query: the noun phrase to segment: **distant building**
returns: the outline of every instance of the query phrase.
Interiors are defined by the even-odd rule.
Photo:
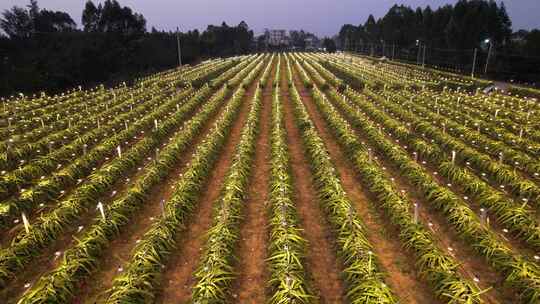
[[[518,31],[513,33],[511,36],[510,40],[514,43],[521,46],[525,44],[526,42],[526,37],[528,33],[528,31],[524,30],[520,30]]]
[[[265,33],[267,41],[267,44],[271,46],[276,46],[289,45],[289,38],[287,35],[287,31],[285,30],[266,30]]]
[[[310,51],[315,51],[320,49],[321,47],[320,39],[314,35],[310,34],[309,33],[305,39],[304,38],[305,46],[305,50]]]

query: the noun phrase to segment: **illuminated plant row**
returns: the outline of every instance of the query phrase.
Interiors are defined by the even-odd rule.
[[[211,91],[207,86],[194,94],[191,97],[184,105],[180,106],[178,100],[173,99],[160,106],[149,113],[145,114],[146,107],[138,114],[145,115],[142,119],[132,120],[136,121],[126,129],[100,143],[95,149],[93,149],[61,170],[41,180],[34,186],[22,192],[18,197],[14,197],[0,204],[0,227],[4,227],[12,225],[13,218],[20,216],[20,212],[30,212],[50,201],[59,197],[63,194],[63,189],[80,184],[83,178],[87,178],[89,174],[95,173],[95,168],[104,158],[117,155],[117,148],[138,135],[142,136],[137,142],[144,139],[144,130],[151,128],[156,120],[161,119],[175,113],[186,116],[198,107],[206,98],[210,96]],[[111,164],[115,161],[112,159]]]
[[[107,100],[114,99],[115,95],[121,97],[134,92],[138,86],[149,85],[159,85],[165,87],[169,86],[170,83],[177,84],[174,80],[175,78],[184,77],[202,69],[208,69],[223,63],[223,60],[213,60],[193,67],[185,66],[180,69],[173,69],[158,73],[139,79],[135,80],[133,86],[129,87],[124,83],[112,88],[105,90],[105,86],[101,85],[85,90],[81,87],[64,92],[58,95],[50,96],[43,92],[37,96],[25,96],[21,94],[16,98],[6,100],[1,98],[0,118],[12,117],[12,125],[23,124],[30,125],[37,118],[44,118],[45,121],[55,118],[57,114],[67,113],[76,113],[88,108],[88,104],[101,103]],[[42,126],[38,122],[35,126]]]
[[[113,96],[109,96],[109,92],[105,91],[102,87],[97,91],[74,91],[69,94],[69,98],[54,105],[54,108],[45,106],[26,111],[23,107],[18,107],[9,111],[9,115],[4,115],[8,121],[0,129],[0,136],[7,139],[11,136],[15,137],[20,136],[22,141],[29,141],[33,139],[33,135],[43,134],[43,136],[65,128],[69,126],[69,120],[72,118],[83,118],[80,112],[85,111],[95,113],[99,112],[105,105],[104,103],[110,100],[117,101]],[[14,102],[20,106],[20,101]],[[120,98],[127,96],[120,94]],[[119,94],[122,91],[117,90]]]
[[[300,57],[306,59],[310,59],[309,63],[310,63],[313,68],[327,81],[333,86],[339,88],[343,85],[343,81],[330,72],[326,69],[317,61],[317,57],[313,56],[310,54],[303,53],[299,55]]]
[[[212,64],[212,60],[208,62],[212,65],[206,65],[206,63],[196,66],[200,68],[195,72],[186,74],[187,75],[182,74],[180,84],[188,84],[195,87],[199,87],[206,84],[213,79],[233,68],[239,63],[239,60],[236,60],[233,58],[222,60],[222,61],[216,64]]]
[[[259,85],[260,87],[264,87],[266,86],[271,73],[272,68],[275,56],[275,55],[273,52],[270,59],[270,62],[266,67],[259,81]]]
[[[23,134],[21,139],[7,141],[0,147],[2,152],[8,150],[7,143],[13,141],[10,146],[8,155],[3,155],[0,159],[8,157],[16,161],[23,159],[27,160],[36,155],[44,155],[51,147],[57,147],[60,142],[65,144],[74,138],[79,137],[97,124],[98,125],[108,125],[114,116],[123,111],[132,110],[134,103],[142,103],[146,99],[154,99],[155,96],[163,96],[170,95],[178,88],[190,87],[194,77],[207,77],[226,68],[233,66],[234,62],[230,60],[220,64],[203,64],[199,67],[177,75],[176,78],[171,78],[175,73],[163,76],[159,81],[146,83],[141,82],[129,88],[124,86],[119,89],[111,89],[111,93],[97,100],[98,108],[103,108],[95,115],[91,115],[86,104],[84,108],[78,109],[71,109],[69,108],[62,113],[55,113],[56,120],[61,116],[67,116],[64,126],[68,128],[56,133],[48,135],[39,129],[34,132]],[[41,139],[36,143],[30,143],[31,136],[37,136]],[[28,143],[19,149],[14,149],[21,143]],[[51,131],[51,126],[45,126],[47,131]],[[182,84],[175,85],[181,78]],[[102,86],[98,92],[105,92]],[[116,126],[122,128],[123,124]],[[198,74],[192,74],[198,70]],[[112,99],[112,103],[107,101]],[[84,142],[87,144],[93,142]]]
[[[293,198],[293,184],[290,172],[290,156],[287,148],[286,133],[283,117],[279,83],[276,79],[272,100],[270,141],[271,145],[271,170],[269,195],[270,209],[269,215],[270,219],[270,233],[268,249],[269,256],[268,261],[270,276],[270,296],[269,303],[273,304],[284,303],[310,303],[314,302],[314,297],[307,284],[305,265],[305,253],[307,241],[302,237],[299,225],[299,220]]]
[[[99,127],[100,123],[106,126],[112,123],[113,118],[121,112],[131,111],[135,102],[141,104],[146,99],[153,100],[155,96],[159,96],[164,97],[171,94],[177,88],[171,84],[173,83],[172,79],[168,78],[170,82],[165,86],[160,83],[145,86],[141,83],[140,87],[132,87],[124,91],[115,90],[109,98],[113,100],[112,103],[102,99],[100,106],[105,108],[95,114],[91,115],[87,108],[78,110],[74,116],[67,114],[69,122],[66,122],[68,128],[55,133],[48,136],[39,130],[37,134],[41,139],[37,142],[28,142],[19,147],[17,146],[21,140],[15,140],[9,149],[6,145],[2,151],[7,153],[0,154],[0,160],[4,159],[8,163],[4,166],[0,161],[0,168],[11,168],[20,164],[21,159],[27,161],[34,158],[39,155],[45,155],[53,148],[57,147],[61,144],[65,144],[76,138],[83,144],[92,145],[94,140],[81,139],[80,136],[91,130],[97,125]],[[124,122],[113,121],[116,128],[123,128]],[[205,75],[211,74],[213,69],[207,67],[205,70]],[[86,112],[84,116],[77,117],[82,111]],[[190,75],[188,71],[187,75],[181,75],[189,79]],[[23,142],[26,136],[29,134],[23,134]],[[82,148],[80,146],[77,152],[81,152]],[[73,124],[70,123],[73,117]],[[57,113],[56,119],[60,113]]]
[[[317,132],[302,102],[296,86],[292,85],[289,90],[295,110],[297,127],[299,127],[310,162],[315,184],[321,205],[324,210],[336,236],[337,252],[344,267],[343,274],[348,287],[346,296],[351,303],[398,303],[390,288],[384,283],[384,276],[378,266],[377,258],[374,254],[372,247],[367,238],[363,223],[353,207],[344,190],[324,144]]]
[[[0,151],[7,152],[24,144],[45,140],[49,141],[60,140],[64,137],[72,137],[76,131],[84,131],[84,126],[90,126],[95,124],[97,117],[107,117],[107,115],[118,113],[127,105],[127,94],[117,97],[115,96],[110,99],[96,98],[92,103],[88,102],[79,107],[69,107],[58,112],[38,117],[34,116],[29,120],[20,120],[15,124],[12,117],[7,118],[12,121],[10,121],[7,128],[0,129],[0,138],[6,139],[0,142]],[[65,129],[72,129],[69,132]]]
[[[437,167],[437,172],[465,190],[466,194],[494,213],[498,221],[510,231],[514,232],[520,238],[535,249],[540,248],[540,228],[531,211],[505,197],[505,193],[492,188],[488,184],[465,168],[461,168],[451,161],[451,156],[435,145],[420,139],[401,124],[378,109],[368,101],[353,93],[348,92],[349,99],[340,96],[334,91],[331,98],[350,112],[356,111],[350,104],[354,104],[374,121],[381,125],[395,137],[412,148],[415,152],[429,160]],[[403,109],[393,109],[398,112]]]
[[[317,85],[318,86],[324,89],[328,87],[326,81],[316,70],[309,62],[295,53],[293,53],[293,56],[297,62],[300,62],[302,66],[305,70],[300,74],[306,73],[306,76],[310,74],[310,77]]]
[[[505,276],[507,285],[516,287],[520,292],[520,297],[525,301],[532,303],[540,299],[540,269],[538,265],[514,253],[505,242],[501,241],[498,236],[483,225],[476,214],[456,195],[450,190],[440,185],[419,165],[397,146],[388,140],[378,131],[377,127],[356,112],[351,112],[341,109],[352,122],[354,126],[360,130],[378,150],[401,172],[402,176],[412,183],[422,194],[426,200],[434,205],[443,215],[461,237],[471,244],[474,249],[484,256],[491,265]],[[317,98],[319,104],[326,104],[320,101],[327,99]]]
[[[155,103],[161,98],[173,98],[178,95],[176,83],[177,79],[171,78],[175,73],[169,73],[157,82],[146,84],[148,88],[141,82],[139,87],[126,87],[125,84],[118,88],[110,89],[111,94],[106,93],[102,85],[97,92],[91,92],[90,97],[99,94],[97,98],[92,98],[97,105],[88,110],[88,103],[82,104],[80,109],[69,108],[58,112],[51,118],[52,114],[38,118],[34,117],[34,109],[31,116],[32,120],[41,120],[41,127],[26,133],[8,138],[0,143],[0,167],[4,169],[1,175],[17,166],[20,168],[33,161],[38,157],[47,155],[62,162],[69,160],[70,156],[84,152],[82,145],[86,145],[85,148],[91,147],[97,143],[99,139],[106,138],[109,131],[104,129],[123,129],[130,121],[117,119],[118,115],[133,110],[134,105],[141,104],[146,105],[151,102]],[[187,69],[177,76],[187,80],[194,71],[205,69],[207,74],[212,72],[213,64],[202,64],[196,68]],[[54,150],[60,147],[64,148],[67,144],[71,144],[70,152],[64,149],[60,152]],[[96,126],[99,132],[88,138],[87,133],[94,130]],[[183,82],[182,87],[190,88],[190,83]],[[226,66],[231,65],[232,60],[221,64]],[[52,151],[60,154],[56,156],[51,155]],[[25,126],[30,124],[26,122],[21,123]],[[9,117],[11,126],[13,117]],[[40,108],[37,112],[44,111]],[[34,139],[40,139],[35,143]],[[88,96],[86,91],[84,97]],[[50,166],[54,165],[49,161]],[[11,127],[10,131],[14,131]]]
[[[84,91],[81,87],[64,92],[58,95],[50,96],[43,92],[37,96],[25,96],[21,94],[16,98],[6,100],[2,97],[1,101],[3,113],[0,113],[1,118],[14,116],[22,122],[26,122],[34,117],[54,115],[64,112],[67,108],[72,108],[76,110],[81,110],[86,107],[84,103],[92,102],[96,99],[103,100],[114,98],[114,95],[120,96],[132,89],[124,83],[105,91],[104,86],[100,85]],[[203,69],[207,69],[222,64],[227,61],[219,59],[215,59],[196,66],[185,66],[180,69],[174,69],[168,70],[135,80],[133,87],[134,88],[140,85],[159,84],[168,85],[172,79],[189,75]],[[17,120],[13,122],[16,124]]]
[[[536,128],[527,121],[515,123],[513,122],[508,123],[508,120],[503,117],[506,113],[511,113],[511,110],[507,110],[497,107],[484,111],[467,105],[468,101],[471,97],[465,94],[459,94],[459,92],[444,92],[440,94],[426,90],[422,92],[423,98],[415,100],[433,111],[439,111],[448,116],[452,116],[456,122],[476,128],[476,130],[494,140],[503,142],[510,148],[517,149],[534,157],[540,156],[540,144],[533,139],[528,138],[531,128]],[[428,100],[437,100],[435,104],[428,102]],[[475,101],[474,104],[485,101]]]
[[[239,226],[246,195],[247,185],[251,176],[251,172],[255,149],[256,138],[258,133],[261,103],[261,90],[258,86],[251,102],[251,108],[231,165],[223,183],[221,196],[214,205],[212,226],[206,234],[207,238],[199,265],[194,275],[196,281],[193,288],[192,303],[214,303],[225,302],[230,296],[230,289],[231,283],[235,277],[234,267],[235,261],[234,254],[240,231]]]
[[[356,170],[370,191],[377,197],[393,223],[400,228],[400,237],[406,248],[414,251],[421,276],[429,282],[438,297],[449,303],[481,303],[480,292],[475,284],[463,278],[459,271],[459,262],[445,252],[440,249],[427,229],[420,223],[416,221],[410,211],[412,204],[395,189],[394,185],[390,182],[381,168],[373,159],[364,144],[359,141],[348,124],[333,107],[320,90],[316,86],[313,90],[313,98],[318,109],[335,134],[339,142],[345,149]]]
[[[76,123],[66,129],[48,136],[41,137],[37,142],[29,142],[23,143],[17,146],[9,147],[5,147],[5,150],[0,155],[0,170],[12,170],[19,166],[25,162],[33,160],[40,156],[46,155],[50,153],[55,149],[62,146],[62,144],[68,143],[75,139],[80,139],[80,136],[85,134],[92,130],[97,125],[103,123],[104,127],[106,123],[105,117],[109,116],[113,118],[113,114],[120,108],[125,108],[134,101],[131,99],[121,101],[118,107],[114,107],[105,113],[101,112],[91,115],[87,112],[85,118],[81,123]],[[85,141],[84,144],[92,144],[92,141]],[[117,123],[118,127],[122,126]],[[82,151],[82,147],[78,151]]]
[[[433,122],[437,122],[444,127],[447,133],[462,140],[475,149],[491,156],[492,159],[499,161],[501,154],[503,162],[520,170],[537,179],[540,177],[540,161],[536,158],[532,158],[524,153],[511,148],[506,147],[502,142],[493,140],[471,128],[456,122],[452,119],[442,115],[433,112],[429,110],[424,106],[415,103],[417,115],[422,115],[424,119],[428,119]]]
[[[526,123],[529,117],[531,119],[530,123],[534,125],[538,125],[537,119],[539,118],[539,104],[528,98],[518,98],[511,96],[502,94],[497,92],[486,94],[481,93],[481,89],[478,87],[474,94],[470,94],[466,92],[447,90],[440,92],[442,96],[455,100],[460,99],[460,103],[464,104],[471,110],[477,113],[489,114],[493,115],[494,111],[498,109],[498,122],[503,123],[500,125],[512,126],[516,124]],[[514,131],[517,129],[513,128],[509,131]]]
[[[176,235],[183,230],[197,205],[198,199],[228,136],[234,120],[237,116],[245,91],[241,86],[233,95],[209,133],[196,149],[188,166],[175,186],[174,195],[164,204],[164,213],[151,227],[144,235],[133,251],[130,260],[122,273],[114,279],[112,288],[107,303],[151,303],[155,297],[156,288],[160,283],[161,275],[166,262],[176,244]]]
[[[125,143],[138,133],[151,128],[164,117],[173,113],[174,105],[178,111],[180,105],[174,97],[161,106],[150,115],[144,116],[145,112],[153,109],[154,103],[144,103],[141,109],[137,108],[132,112],[118,118],[134,121],[133,125],[101,143],[87,154],[76,160],[65,168],[51,176],[41,179],[37,185],[22,192],[20,196],[12,198],[0,205],[0,226],[8,225],[13,218],[19,216],[21,211],[27,211],[52,199],[56,198],[63,193],[62,189],[80,183],[103,159],[115,154],[117,147]],[[63,153],[68,159],[82,147],[84,142],[90,142],[91,138],[84,137],[73,145],[67,146],[53,153],[57,157],[45,158],[39,161],[56,169],[60,168],[59,163],[53,161]],[[26,174],[35,177],[45,174],[44,168],[37,168],[33,166],[16,171],[20,174]],[[203,86],[203,88],[197,92],[199,101],[206,99],[211,93],[207,86]],[[106,136],[102,130],[96,130],[88,136]],[[22,184],[21,175],[15,175],[13,180]],[[192,94],[189,90],[184,93],[179,93],[179,97],[190,97],[188,93]],[[199,103],[192,103],[189,109],[194,110]],[[5,186],[0,185],[0,189],[11,187],[10,183]],[[238,72],[238,68],[233,68],[234,72]],[[155,100],[156,105],[161,101]],[[6,189],[1,191],[10,192]]]
[[[65,252],[64,257],[60,265],[50,273],[42,276],[36,284],[24,294],[21,300],[33,303],[56,302],[68,302],[75,293],[79,283],[86,278],[97,269],[103,254],[112,240],[130,223],[130,219],[146,204],[152,189],[167,177],[181,158],[183,153],[188,149],[197,135],[201,133],[205,125],[224,103],[227,90],[223,88],[213,96],[191,120],[185,122],[180,130],[174,135],[163,149],[156,160],[150,163],[143,169],[143,173],[128,190],[125,194],[111,203],[106,209],[104,218],[99,215],[95,222],[76,244]]]
[[[234,59],[240,62],[233,68],[223,72],[217,77],[209,81],[208,80],[210,87],[214,88],[218,88],[220,87],[232,78],[236,76],[238,72],[242,70],[251,63],[256,60],[260,58],[265,55],[253,55],[245,57],[241,57]]]
[[[185,227],[186,221],[196,207],[197,199],[208,176],[227,137],[233,122],[237,115],[245,92],[243,88],[253,81],[251,74],[252,70],[245,66],[239,73],[247,76],[240,88],[236,91],[228,104],[216,122],[213,129],[197,149],[191,161],[178,184],[172,198],[166,203],[164,214],[160,220],[146,233],[141,242],[135,249],[128,267],[128,271],[115,278],[112,291],[108,301],[112,303],[125,302],[146,303],[155,296],[155,288],[159,283],[160,274],[169,255],[169,249],[175,246],[175,235]],[[259,73],[262,66],[258,66],[255,73]]]
[[[246,67],[246,71],[247,69],[250,73],[246,75],[245,73],[240,73],[235,76],[227,82],[229,86],[235,87],[242,83],[246,83],[246,81],[245,81],[247,77],[252,78],[256,78],[254,77],[258,74],[254,74],[254,72],[259,71],[262,67],[266,58],[267,55],[262,55],[258,57],[248,65]],[[247,87],[243,88],[247,90]]]
[[[127,121],[137,121],[141,115],[145,114],[167,101],[166,97],[161,97],[147,101],[133,110],[115,116],[111,123],[100,128],[92,129],[86,134],[81,136],[70,144],[64,144],[60,149],[56,149],[50,153],[27,163],[19,169],[10,172],[0,176],[0,198],[5,198],[30,186],[35,185],[35,179],[52,173],[58,170],[66,162],[73,163],[79,161],[77,155],[84,157],[87,152],[101,139],[110,137],[128,126]],[[174,100],[176,104],[193,94],[193,89],[188,89],[170,97],[170,100]]]
[[[500,155],[502,155],[502,161],[507,164],[516,167],[530,175],[539,178],[540,176],[540,161],[536,158],[527,155],[527,153],[513,147],[509,147],[502,142],[500,137],[496,140],[490,138],[478,130],[478,126],[466,126],[459,122],[455,121],[455,118],[439,112],[439,109],[434,110],[432,105],[421,105],[417,103],[423,99],[421,95],[414,98],[415,102],[424,109],[418,113],[442,126],[445,125],[448,133],[469,143],[476,149],[485,153],[498,160]],[[437,108],[444,108],[437,104]],[[467,116],[463,112],[460,116]],[[428,104],[434,102],[424,102]]]
[[[121,178],[162,144],[164,140],[182,125],[194,107],[202,101],[199,95],[191,99],[182,108],[164,121],[158,128],[153,130],[151,134],[138,142],[127,151],[102,168],[92,174],[88,182],[81,185],[69,196],[60,202],[56,208],[49,213],[41,216],[37,223],[32,224],[29,233],[22,231],[16,236],[9,247],[0,251],[0,287],[4,284],[29,262],[40,253],[40,249],[47,247],[77,220],[88,208],[95,208],[95,204],[102,194],[110,190],[117,180]]]
[[[280,85],[281,73],[281,54],[278,54],[278,56],[275,73],[273,81],[273,87],[276,87]]]
[[[328,59],[321,62],[322,66],[329,70],[331,72],[356,88],[361,88],[365,85],[372,87],[376,87],[384,85],[378,80],[374,80],[365,74],[355,70],[349,66],[344,64],[338,59]]]
[[[431,142],[436,142],[441,148],[456,152],[456,161],[463,161],[469,167],[471,167],[480,172],[482,176],[488,177],[495,182],[507,186],[516,195],[521,197],[533,207],[539,209],[540,188],[533,182],[523,178],[508,166],[493,160],[488,156],[468,146],[464,142],[454,138],[433,125],[429,122],[414,115],[401,111],[392,110],[398,107],[409,107],[420,111],[420,107],[417,104],[408,102],[404,103],[397,102],[397,98],[390,98],[396,105],[386,107],[401,118],[411,124],[412,128],[423,136],[431,138]],[[381,102],[383,98],[367,88],[364,92],[374,100]]]
[[[289,89],[294,85],[294,81],[292,68],[290,63],[289,56],[287,55],[284,56],[287,70],[287,85]]]
[[[302,67],[298,61],[299,60],[294,60],[294,65],[296,68],[297,73],[298,73],[303,84],[306,88],[311,88],[313,85],[313,83],[311,79],[308,75],[304,68]],[[296,58],[294,57],[293,57],[291,58]]]

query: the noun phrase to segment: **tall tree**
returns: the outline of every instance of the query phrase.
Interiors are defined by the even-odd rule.
[[[326,51],[330,53],[334,53],[336,50],[336,45],[334,40],[329,38],[324,38],[323,41],[323,46],[326,50]]]
[[[103,32],[130,35],[140,35],[146,32],[146,20],[141,14],[135,13],[128,7],[123,7],[115,0],[106,0],[103,4],[96,7],[92,1],[87,1],[82,14],[82,21],[85,32]]]
[[[379,38],[380,31],[379,26],[376,21],[373,15],[370,14],[364,25],[364,28],[367,35],[370,40],[374,42],[378,40]]]
[[[82,13],[82,24],[85,32],[95,32],[99,30],[99,24],[101,12],[101,5],[98,9],[93,2],[89,0],[89,1],[86,2],[85,7]]]
[[[70,16],[70,15],[64,12],[44,10],[41,10],[39,14],[34,21],[35,30],[38,32],[70,32],[76,30],[76,24]]]
[[[73,31],[76,30],[76,24],[68,14],[64,12],[44,10],[40,10],[36,0],[31,0],[26,9],[15,6],[10,10],[6,10],[2,13],[3,17],[0,21],[0,28],[5,31],[8,36],[12,38],[29,38],[32,34],[39,33],[47,33]]]
[[[32,32],[32,21],[27,11],[23,8],[15,6],[10,10],[5,10],[2,14],[2,18],[0,21],[0,26],[5,33],[11,38],[26,38],[30,36]]]

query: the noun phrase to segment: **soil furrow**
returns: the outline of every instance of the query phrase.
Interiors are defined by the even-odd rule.
[[[300,218],[304,236],[309,243],[306,258],[307,269],[313,281],[312,286],[317,289],[320,303],[339,303],[344,302],[344,288],[340,276],[341,266],[336,256],[332,232],[318,203],[317,192],[312,184],[313,178],[308,160],[304,152],[302,138],[300,132],[295,124],[293,107],[288,94],[286,71],[286,64],[281,69],[282,73],[281,80],[281,94],[283,103],[284,121],[287,132],[287,139],[291,160],[291,168],[295,189],[295,203]]]
[[[78,220],[71,226],[50,246],[42,250],[41,254],[33,259],[31,263],[27,265],[23,271],[0,293],[0,297],[7,298],[7,303],[15,303],[20,295],[26,290],[26,286],[30,286],[43,275],[60,265],[63,253],[66,249],[74,245],[78,237],[84,234],[85,229],[89,227],[93,222],[97,213],[94,209],[90,207],[82,213],[81,219]],[[129,188],[125,180],[118,180],[112,188],[116,193],[114,197],[110,196],[111,192],[101,195],[101,201],[106,207],[114,198],[123,193]],[[126,177],[133,179],[135,175],[140,172],[136,168],[126,173]]]
[[[392,226],[387,218],[379,215],[379,211],[373,203],[376,199],[365,190],[360,183],[350,163],[337,142],[328,128],[324,120],[318,112],[308,90],[303,85],[295,72],[294,81],[305,105],[321,137],[324,141],[331,157],[340,175],[343,186],[365,224],[368,232],[367,236],[374,249],[383,270],[388,273],[385,280],[403,303],[440,303],[435,298],[428,285],[421,280],[409,253],[404,250],[398,236],[399,232],[396,228]]]
[[[228,169],[231,164],[233,155],[240,138],[242,129],[246,121],[251,105],[250,101],[254,94],[257,83],[257,80],[253,82],[243,98],[243,102],[237,118],[232,128],[231,132],[210,176],[209,181],[189,224],[184,232],[180,233],[177,242],[177,250],[171,257],[164,271],[162,282],[162,288],[158,292],[155,303],[183,303],[189,301],[194,280],[193,273],[198,265],[205,241],[205,232],[210,228],[212,221],[212,211],[213,203],[218,199],[221,192],[221,187]]]
[[[84,234],[87,228],[91,226],[98,214],[97,210],[91,206],[84,210],[81,214],[74,222],[71,226],[67,228],[57,240],[50,246],[42,250],[42,253],[31,261],[25,268],[5,289],[0,292],[0,296],[5,297],[8,303],[15,303],[18,297],[22,295],[24,291],[39,279],[43,275],[56,268],[61,262],[62,255],[66,249],[72,246],[76,243],[78,238]],[[151,154],[135,167],[128,171],[123,178],[116,181],[109,192],[102,194],[98,200],[106,206],[115,199],[122,196],[131,186],[137,178],[143,174],[143,169],[147,163],[152,162],[155,155]],[[186,117],[186,121],[190,119],[199,111],[200,105]],[[145,137],[139,135],[132,143],[130,148]],[[162,143],[166,143],[166,139],[163,139]],[[124,152],[130,152],[126,148]],[[83,183],[76,186],[81,187]],[[55,210],[52,207],[50,211]],[[113,157],[110,161],[114,161]]]
[[[248,187],[248,194],[245,203],[244,219],[240,229],[240,236],[238,250],[238,262],[236,266],[238,276],[234,283],[232,295],[238,303],[264,303],[266,299],[267,269],[266,265],[268,232],[267,213],[268,189],[270,174],[270,114],[272,98],[272,90],[271,81],[275,72],[275,66],[273,66],[269,77],[263,92],[261,110],[261,117],[259,134],[257,139],[252,178]]]
[[[405,178],[402,177],[399,171],[391,162],[366,140],[366,144],[371,147],[377,158],[378,163],[386,168],[387,175],[391,178],[398,188],[403,190],[409,201],[419,206],[419,219],[430,229],[440,248],[446,251],[461,263],[460,270],[462,276],[472,281],[476,278],[478,280],[477,284],[484,290],[490,290],[483,294],[483,299],[488,303],[507,303],[514,297],[513,293],[510,289],[503,286],[504,278],[500,275],[480,256],[469,245],[465,243],[437,212],[432,208],[430,203],[426,201],[422,194]],[[422,167],[436,180],[442,185],[447,185],[439,175],[434,175],[427,168],[420,159],[418,163]],[[354,132],[361,138],[362,133],[359,129]],[[389,135],[383,135],[387,140],[394,141]],[[340,108],[336,108],[341,114]],[[452,187],[446,187],[452,190]],[[458,192],[455,193],[460,196]]]
[[[197,147],[211,130],[210,126],[215,122],[222,111],[217,111],[205,125],[202,129],[203,130],[192,142],[188,149],[182,153],[183,156],[168,176],[157,186],[150,193],[149,198],[144,205],[142,209],[138,210],[128,226],[109,246],[107,250],[113,254],[104,256],[99,264],[100,268],[92,277],[87,279],[81,286],[81,292],[74,303],[100,303],[106,300],[108,296],[108,290],[112,287],[114,277],[123,270],[124,264],[129,261],[132,251],[138,242],[150,227],[155,219],[161,215],[162,209],[162,202],[166,202],[173,194],[173,187],[177,183],[177,179],[185,169],[191,158],[190,157]]]

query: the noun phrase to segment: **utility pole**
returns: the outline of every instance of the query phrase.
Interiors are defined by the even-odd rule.
[[[181,67],[182,66],[181,55],[180,37],[179,34],[179,29],[177,26],[177,43],[178,57],[179,67]]]
[[[421,44],[419,40],[417,40],[416,43],[417,47],[418,45],[417,60],[417,64],[420,64],[420,56],[421,48]]]
[[[474,77],[476,64],[477,54],[477,50],[478,52],[477,48],[474,49],[473,62],[471,76],[473,79]]]
[[[486,39],[485,42],[488,43],[489,43],[489,47],[487,56],[486,61],[484,74],[486,74],[487,76],[489,60],[491,55],[493,43],[489,40],[491,39]]]
[[[425,43],[423,47],[423,52],[422,65],[423,69],[425,66],[426,50],[426,45]]]

